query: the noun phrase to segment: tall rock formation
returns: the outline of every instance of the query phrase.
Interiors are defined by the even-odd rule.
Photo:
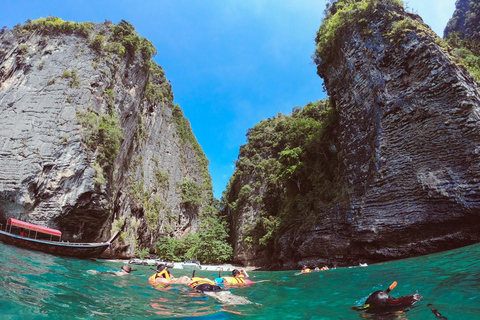
[[[346,198],[338,197],[339,201],[327,208],[313,206],[295,211],[306,219],[314,212],[316,219],[308,219],[310,225],[298,225],[277,234],[275,242],[262,261],[263,265],[279,268],[297,268],[303,264],[316,265],[326,263],[339,265],[376,262],[430,253],[457,247],[480,241],[480,137],[478,133],[480,122],[480,87],[465,68],[455,62],[446,43],[436,36],[418,15],[405,12],[402,2],[396,0],[360,1],[340,0],[330,7],[317,36],[316,63],[338,117],[333,132],[330,149],[336,151],[339,162],[334,183],[339,186],[336,192],[345,192]],[[251,256],[262,247],[258,242],[235,252],[235,257],[245,263],[252,261]],[[246,205],[234,206],[234,221],[248,216],[251,222],[253,201]],[[230,191],[229,198],[232,203],[241,198],[241,192]],[[241,244],[247,235],[240,233],[235,240]],[[250,172],[242,178],[249,181],[256,173]]]
[[[210,177],[207,167],[208,162],[179,106],[173,104],[173,93],[162,69],[151,58],[157,51],[147,39],[139,37],[132,25],[125,21],[115,25],[107,21],[101,24],[65,22],[58,18],[48,17],[18,25],[11,30],[2,30],[0,37],[0,108],[2,116],[0,120],[0,223],[12,217],[63,230],[63,240],[78,241],[94,241],[108,238],[113,230],[122,230],[122,234],[109,253],[114,256],[130,257],[140,250],[153,251],[159,235],[178,237],[198,230],[200,214],[204,205],[210,204],[213,197]]]
[[[447,38],[454,33],[457,33],[457,36],[461,39],[466,39],[480,41],[480,4],[478,1],[466,0],[456,0],[456,9],[452,17],[449,21],[444,31],[444,38]]]

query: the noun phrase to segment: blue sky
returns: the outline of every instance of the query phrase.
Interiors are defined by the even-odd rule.
[[[289,114],[294,107],[326,98],[322,88],[322,81],[316,74],[316,68],[311,58],[315,49],[314,38],[319,28],[327,0],[139,0],[135,1],[119,0],[85,0],[81,1],[35,0],[3,0],[0,12],[0,27],[5,25],[10,28],[16,24],[50,15],[77,22],[89,21],[102,23],[106,18],[117,24],[122,18],[132,23],[140,35],[152,41],[158,52],[154,60],[165,69],[167,77],[172,83],[176,104],[180,105],[191,124],[193,131],[209,160],[215,195],[219,199],[234,169],[233,161],[237,159],[239,147],[245,143],[247,130],[262,120],[279,114]],[[455,0],[412,0],[404,2],[409,10],[417,13],[441,36],[448,20],[452,15],[455,8]]]

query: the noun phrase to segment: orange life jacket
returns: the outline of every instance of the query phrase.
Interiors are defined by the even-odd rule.
[[[304,269],[300,272],[303,273],[311,273],[311,269],[307,268],[305,269]]]

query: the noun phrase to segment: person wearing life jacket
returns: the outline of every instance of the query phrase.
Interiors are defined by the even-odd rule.
[[[311,269],[306,266],[305,265],[301,271],[301,273],[311,273],[312,271]]]
[[[369,296],[366,301],[363,307],[355,308],[357,310],[365,310],[370,313],[379,313],[399,311],[407,309],[420,300],[423,297],[417,293],[399,298],[395,298],[389,295],[389,293],[397,284],[397,282],[393,282],[385,291],[376,291]]]
[[[156,273],[149,278],[149,280],[150,284],[155,285],[170,284],[173,279],[173,278],[168,270],[168,268],[165,264],[161,264],[157,266],[157,268]]]
[[[213,281],[209,279],[205,278],[195,277],[193,273],[193,275],[189,287],[203,294],[218,300],[220,302],[225,305],[237,305],[252,304],[252,302],[243,297],[235,295],[231,292],[227,290],[223,290],[223,288],[218,285]]]
[[[246,285],[256,283],[248,279],[247,280],[248,275],[244,270],[240,271],[238,269],[234,269],[232,272],[232,277],[219,277],[215,279],[216,282],[221,284],[230,285]]]
[[[191,280],[188,276],[183,276],[179,278],[175,278],[168,270],[168,266],[164,264],[161,264],[157,266],[156,273],[149,278],[149,283],[152,285],[162,287],[172,284],[188,284]]]
[[[193,277],[188,285],[191,288],[198,291],[203,293],[206,292],[215,292],[222,291],[222,288],[218,286],[215,282],[207,278]]]

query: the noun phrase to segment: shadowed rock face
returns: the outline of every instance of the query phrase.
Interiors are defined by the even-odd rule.
[[[436,37],[418,16],[406,14],[401,10],[379,6],[379,13],[368,22],[371,34],[365,38],[356,27],[346,31],[335,49],[333,62],[319,65],[319,73],[325,80],[325,85],[339,112],[338,145],[342,157],[340,179],[351,191],[349,207],[330,213],[335,219],[302,239],[299,248],[302,257],[326,256],[335,261],[379,261],[429,253],[461,246],[479,241],[480,201],[480,160],[479,156],[480,95],[479,86],[464,68],[452,62],[448,54],[436,44]],[[393,21],[385,22],[382,10],[393,10],[399,19],[409,19],[416,27],[402,35],[391,33]],[[326,244],[332,244],[332,248],[326,248]]]
[[[444,38],[448,37],[453,33],[457,32],[459,38],[480,41],[480,23],[479,25],[480,17],[480,3],[475,1],[467,0],[456,0],[456,9],[452,17],[449,21],[444,31]]]
[[[340,265],[377,262],[431,253],[454,248],[480,241],[480,119],[480,88],[463,66],[457,65],[446,50],[439,45],[440,40],[417,15],[409,14],[397,5],[379,3],[377,10],[361,22],[335,32],[336,40],[328,60],[317,59],[318,72],[338,113],[334,144],[340,159],[338,179],[350,196],[347,204],[338,204],[327,210],[317,210],[317,223],[307,230],[288,231],[281,236],[274,251],[261,259],[253,254],[258,248],[237,252],[235,258],[244,263],[259,263],[266,267],[281,268],[298,268],[304,265]],[[248,220],[255,221],[251,205],[234,220],[243,223]],[[245,181],[255,180],[246,175]]]
[[[94,241],[109,238],[112,228],[123,228],[124,234],[109,253],[118,256],[131,256],[136,248],[152,248],[159,234],[182,235],[198,228],[198,215],[203,207],[186,205],[182,200],[179,187],[186,178],[200,185],[206,177],[206,157],[187,142],[181,141],[175,117],[183,117],[180,108],[173,106],[173,95],[169,84],[163,76],[149,71],[139,51],[134,55],[92,49],[91,42],[95,35],[103,34],[107,40],[111,32],[110,24],[94,24],[92,33],[87,37],[76,34],[48,33],[36,31],[8,30],[0,35],[0,195],[0,222],[4,224],[7,218],[12,217],[63,230],[64,240]],[[103,136],[104,145],[91,148],[92,129],[80,120],[80,114],[100,116],[113,113],[122,133],[119,150],[112,158],[110,165],[98,165],[102,152],[112,144]],[[160,93],[155,98],[147,97],[146,88],[155,86]],[[211,190],[203,190],[203,196],[210,197]],[[97,135],[107,131],[98,128]]]

